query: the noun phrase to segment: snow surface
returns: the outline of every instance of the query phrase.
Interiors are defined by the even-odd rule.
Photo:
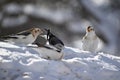
[[[30,47],[22,47],[17,45],[9,44],[11,43],[0,42],[0,80],[120,80],[120,57],[115,56],[103,53],[104,52],[93,53],[86,51],[82,51],[82,50],[69,47],[65,47],[65,49],[61,52],[64,53],[64,56],[62,60],[48,60],[40,57],[40,53],[34,49],[33,49]],[[50,53],[49,51],[48,54]],[[43,52],[44,54],[44,51]]]

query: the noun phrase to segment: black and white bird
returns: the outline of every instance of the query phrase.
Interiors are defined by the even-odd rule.
[[[56,48],[58,52],[62,52],[60,51],[64,48],[64,44],[60,39],[50,32],[50,29],[45,29],[47,32],[47,39],[49,43],[49,45],[51,45]]]
[[[16,34],[9,35],[5,36],[2,36],[1,39],[2,40],[9,42],[12,42],[18,44],[26,44],[24,45],[29,44],[30,44],[34,42],[38,36],[38,35],[42,33],[42,30],[39,28],[32,28],[18,33]]]
[[[86,51],[96,52],[98,48],[100,39],[98,38],[93,27],[89,26],[86,28],[86,33],[82,40],[82,49]]]

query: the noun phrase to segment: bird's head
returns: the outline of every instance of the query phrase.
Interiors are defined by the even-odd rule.
[[[46,34],[50,33],[50,29],[48,29],[44,28],[44,30],[48,33]]]
[[[94,30],[95,29],[91,26],[88,26],[86,30],[86,32],[93,32]]]
[[[34,38],[35,36],[35,38],[40,34],[44,32],[39,28],[34,28],[30,29],[30,30]]]

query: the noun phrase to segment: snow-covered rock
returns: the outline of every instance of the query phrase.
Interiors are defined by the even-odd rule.
[[[66,48],[62,51],[64,54],[64,56],[62,60],[49,60],[41,58],[39,53],[30,47],[21,47],[17,45],[13,45],[8,43],[2,42],[0,42],[0,80],[120,80],[120,57],[115,56],[103,53],[104,52],[93,53],[86,51],[82,51],[82,50],[68,47],[64,47]],[[48,54],[50,53],[49,51]]]

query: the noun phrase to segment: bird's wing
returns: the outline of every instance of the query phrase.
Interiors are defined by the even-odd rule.
[[[25,38],[28,34],[29,36],[30,32],[24,32],[26,31],[22,32],[19,33],[15,34],[14,34],[3,36],[0,37],[2,40],[6,39],[4,40],[10,39],[14,39]]]
[[[53,38],[49,38],[49,44],[55,45],[57,42],[56,37],[51,37]]]
[[[0,38],[3,39],[18,39],[18,37],[16,36],[6,35],[8,36],[1,36]]]
[[[82,39],[82,42],[88,37],[86,36],[85,35]]]
[[[50,41],[49,39],[49,43],[53,45],[59,44],[59,43],[63,45],[64,45],[64,44],[61,40],[56,37],[52,37]]]
[[[26,30],[28,31],[23,31],[16,34],[14,34],[3,36],[0,37],[0,40],[4,40],[13,39],[26,38],[26,36],[30,35],[31,34],[30,30]]]
[[[29,31],[23,31],[18,33],[15,35],[20,35],[27,36],[32,33]]]

